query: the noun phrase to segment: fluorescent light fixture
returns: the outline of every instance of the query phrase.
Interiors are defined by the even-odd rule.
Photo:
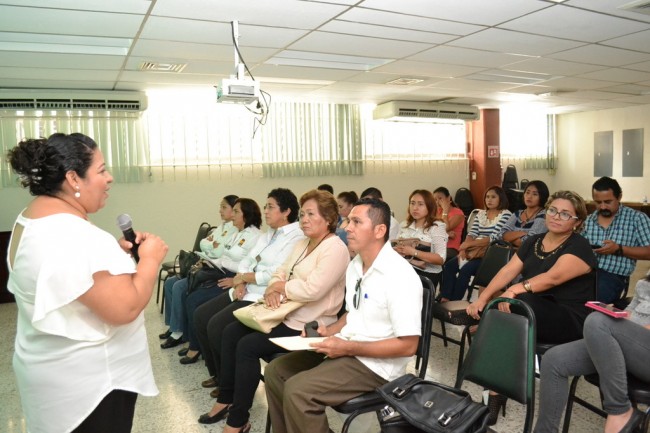
[[[321,68],[368,71],[394,61],[394,59],[371,58],[367,57],[353,56],[301,51],[285,50],[265,62],[265,64],[291,66],[316,67]]]
[[[52,53],[81,54],[114,55],[122,56],[127,55],[133,39],[123,38],[59,35],[28,33],[22,33],[0,32],[0,50],[9,51],[43,52]]]

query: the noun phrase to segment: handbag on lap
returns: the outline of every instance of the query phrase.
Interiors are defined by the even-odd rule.
[[[257,302],[236,310],[232,313],[239,321],[250,328],[263,333],[269,333],[276,326],[283,322],[286,316],[304,305],[304,303],[285,299],[277,309],[272,309],[266,306],[264,299],[257,300]]]

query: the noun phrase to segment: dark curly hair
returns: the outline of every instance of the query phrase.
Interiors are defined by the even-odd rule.
[[[267,198],[273,198],[277,203],[279,207],[281,212],[285,212],[289,208],[290,212],[287,218],[288,222],[291,223],[297,221],[300,207],[297,198],[293,192],[289,189],[283,188],[277,188],[270,191]]]
[[[20,176],[20,181],[22,186],[29,189],[30,194],[36,196],[56,196],[62,189],[62,185],[67,172],[74,171],[81,179],[85,178],[88,169],[92,162],[93,155],[98,146],[92,138],[80,133],[65,134],[56,132],[46,139],[25,139],[7,153],[7,157],[14,172]]]

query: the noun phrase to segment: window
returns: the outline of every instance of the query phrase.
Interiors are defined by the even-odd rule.
[[[502,159],[508,163],[514,163],[521,160],[525,169],[545,169],[554,170],[556,154],[555,147],[555,115],[547,115],[542,108],[521,104],[513,104],[500,109],[500,147]]]

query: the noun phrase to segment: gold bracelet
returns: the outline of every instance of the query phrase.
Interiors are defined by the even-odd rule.
[[[523,282],[522,280],[522,285],[526,292],[530,293],[534,293],[533,292],[530,282],[528,280],[524,280]]]

